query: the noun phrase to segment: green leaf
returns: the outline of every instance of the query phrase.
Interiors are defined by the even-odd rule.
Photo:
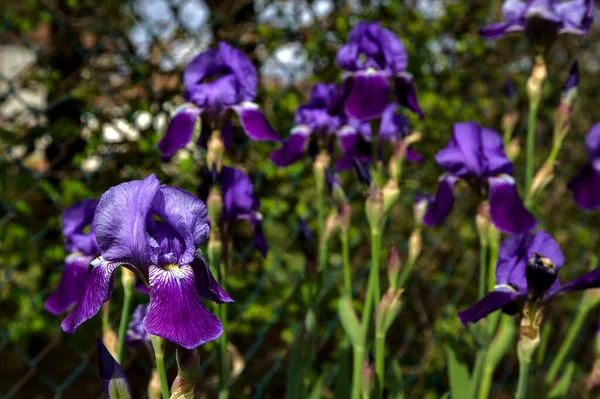
[[[312,389],[308,397],[310,399],[318,399],[323,398],[321,394],[325,378],[325,375],[321,375],[312,388]]]
[[[556,385],[552,389],[549,395],[549,399],[556,399],[563,398],[567,396],[572,379],[575,369],[575,363],[572,361],[568,363],[562,376]]]
[[[465,362],[459,360],[457,354],[451,346],[447,346],[446,349],[447,354],[448,370],[451,394],[453,399],[457,399],[466,398],[468,395],[470,381],[469,370]]]
[[[399,360],[395,357],[392,361],[391,369],[393,377],[393,381],[389,398],[392,399],[405,399],[403,387],[403,383],[402,372]]]
[[[295,399],[300,391],[301,385],[301,378],[302,374],[301,370],[302,360],[302,351],[301,351],[304,341],[302,334],[296,334],[297,338],[291,352],[291,356],[286,377],[286,398]]]
[[[356,314],[350,297],[346,296],[340,298],[338,304],[338,311],[341,323],[346,333],[354,347],[364,345],[365,339],[365,335],[360,324],[360,322]]]
[[[338,370],[336,374],[335,385],[335,399],[346,399],[351,397],[352,377],[352,348],[347,340],[343,342],[338,362]]]

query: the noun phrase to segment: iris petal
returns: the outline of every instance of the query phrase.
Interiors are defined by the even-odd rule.
[[[170,121],[164,137],[159,141],[158,146],[159,150],[162,152],[164,160],[170,158],[175,152],[184,147],[191,141],[197,125],[198,119],[201,113],[201,109],[193,106],[186,106],[179,109]]]
[[[386,107],[389,102],[389,97],[390,87],[386,75],[381,72],[367,71],[365,72],[358,72],[348,79],[352,79],[351,91],[346,103],[345,108],[346,112],[351,116],[362,121],[365,120],[370,120],[381,116]]]
[[[458,313],[461,322],[464,326],[468,323],[474,323],[488,315],[496,311],[501,309],[508,304],[516,299],[519,295],[518,293],[506,290],[496,290],[489,293],[473,306],[463,311]]]
[[[600,162],[593,163],[589,163],[579,171],[575,177],[569,182],[569,189],[571,190],[574,200],[578,206],[587,211],[592,211],[600,209],[600,173],[599,168],[595,167],[597,163],[600,167]]]
[[[427,210],[423,219],[423,223],[430,226],[438,225],[445,219],[452,209],[455,197],[453,191],[454,185],[457,179],[453,175],[446,174],[441,177],[439,183],[435,198],[428,203]]]
[[[499,176],[489,178],[489,198],[491,219],[495,226],[501,231],[508,234],[517,234],[527,232],[533,230],[537,224],[537,219],[525,207],[518,193],[515,181],[511,176],[504,174]]]
[[[219,304],[234,302],[234,301],[220,286],[215,279],[207,263],[200,253],[197,252],[194,260],[191,264],[194,274],[196,287],[201,297],[212,301]]]
[[[424,113],[418,102],[416,88],[412,79],[408,73],[400,73],[394,76],[395,88],[395,93],[397,101],[402,105],[418,115],[422,119],[425,117]]]
[[[106,398],[116,398],[129,399],[132,397],[126,375],[123,369],[113,357],[100,339],[98,339],[97,344],[99,363],[100,377],[102,380]]]
[[[80,252],[85,255],[96,256],[100,254],[100,249],[97,243],[93,226],[93,222],[97,205],[99,201],[94,199],[85,199],[65,209],[63,212],[61,220],[63,236],[65,237],[65,249],[70,253]],[[85,233],[84,230],[87,225],[91,226],[90,232]]]
[[[281,139],[273,129],[264,115],[259,109],[257,104],[250,102],[243,102],[238,105],[232,107],[238,115],[242,126],[246,134],[252,139],[258,141],[281,142]]]
[[[74,254],[66,257],[64,266],[58,286],[48,299],[44,303],[45,308],[52,314],[57,315],[64,312],[69,309],[72,305],[76,303],[80,296],[85,283],[90,263],[94,257],[88,256],[81,256]]]
[[[276,150],[270,154],[271,161],[277,166],[284,167],[296,162],[302,158],[304,154],[306,145],[311,132],[309,128],[305,126],[298,126],[293,129],[289,138],[285,141],[283,143],[282,147]]]

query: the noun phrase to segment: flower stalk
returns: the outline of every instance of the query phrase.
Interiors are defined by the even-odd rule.
[[[157,373],[158,371],[159,376],[162,394],[162,399],[169,399],[170,395],[169,388],[164,359],[164,354],[166,345],[166,341],[162,338],[154,335],[150,335],[152,346],[154,351]]]
[[[131,302],[133,291],[135,284],[135,274],[124,266],[121,270],[121,278],[124,296],[119,327],[118,333],[117,356],[117,361],[122,364],[125,338],[131,310]]]

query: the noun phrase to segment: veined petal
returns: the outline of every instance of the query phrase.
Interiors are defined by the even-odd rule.
[[[350,78],[352,83],[350,95],[345,105],[346,112],[351,116],[361,121],[374,119],[381,116],[389,101],[390,86],[385,73],[374,71],[366,71],[364,72],[357,72]]]
[[[243,102],[233,107],[239,118],[242,126],[247,135],[252,139],[257,141],[280,142],[282,141],[275,131],[273,129],[263,113],[259,110],[259,106],[257,104],[250,102]]]
[[[178,150],[184,147],[190,142],[197,127],[198,119],[202,111],[201,109],[193,106],[186,106],[179,108],[171,120],[164,137],[159,141],[158,146],[159,150],[163,153],[163,158],[168,159]]]
[[[96,210],[95,228],[97,241],[102,251],[103,258],[110,262],[129,263],[143,272],[149,264],[148,234],[146,230],[146,220],[155,197],[159,189],[159,180],[152,174],[142,180],[133,181],[120,184],[111,188],[103,194]]]
[[[194,274],[196,287],[201,297],[212,301],[219,304],[234,302],[234,301],[220,286],[215,279],[207,263],[198,250],[194,260],[191,264]]]
[[[439,183],[437,191],[434,200],[428,201],[427,210],[423,219],[423,223],[430,226],[438,225],[445,219],[452,209],[455,197],[453,191],[454,185],[457,180],[457,178],[451,175],[447,174],[441,177]]]
[[[463,311],[458,313],[460,320],[463,325],[467,325],[467,323],[474,323],[492,313],[501,309],[512,301],[516,300],[519,295],[517,292],[501,289],[503,290],[496,290],[489,293],[474,305]]]
[[[90,263],[94,257],[88,256],[83,256],[80,254],[71,254],[65,258],[64,266],[58,286],[48,299],[44,303],[45,308],[52,314],[57,315],[66,311],[77,302],[84,286]]]
[[[75,307],[64,320],[61,324],[62,329],[69,334],[73,334],[76,328],[96,314],[100,309],[103,303],[110,299],[114,283],[114,272],[120,264],[112,262],[105,262],[93,267],[86,277],[85,283],[80,296]]]
[[[223,333],[223,327],[219,319],[204,307],[197,289],[193,271],[191,265],[182,265],[176,269],[166,270],[152,265],[149,270],[150,300],[147,316],[144,320],[144,327],[150,334],[155,335],[188,349],[193,349],[209,341],[217,339]]]
[[[106,399],[111,399],[116,398],[123,399],[128,399],[132,397],[128,381],[125,373],[119,364],[112,356],[103,343],[101,339],[97,339],[97,345],[99,364],[100,376],[102,380]]]
[[[600,209],[600,160],[596,160],[595,162],[591,162],[581,169],[574,178],[570,181],[568,186],[572,193],[574,200],[578,206],[587,211],[592,211]]]
[[[276,166],[283,167],[287,166],[301,159],[304,154],[306,145],[309,137],[312,132],[307,126],[301,125],[292,129],[290,137],[285,141],[283,143],[282,147],[271,153],[270,158],[271,160]]]
[[[416,88],[411,76],[407,73],[399,73],[394,76],[395,88],[395,93],[397,101],[402,105],[418,115],[422,120],[425,115],[418,102]]]
[[[524,233],[534,229],[538,223],[536,217],[527,210],[519,196],[514,178],[506,174],[488,178],[489,188],[489,199],[491,220],[498,229],[503,232],[509,234],[515,234]]]
[[[207,209],[204,203],[194,195],[187,191],[177,187],[162,185],[154,199],[151,209],[152,212],[160,217],[180,234],[185,239],[185,250],[178,261],[181,263],[188,263],[192,261],[196,248],[206,241],[208,238],[210,227],[208,223],[208,218]]]

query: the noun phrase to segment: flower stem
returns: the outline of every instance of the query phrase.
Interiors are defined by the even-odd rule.
[[[352,288],[351,269],[349,257],[349,253],[348,232],[343,230],[340,235],[341,239],[342,249],[343,267],[344,283],[344,295],[352,297]]]
[[[479,277],[479,288],[478,295],[480,299],[484,296],[487,290],[487,285],[488,285],[486,273],[488,268],[487,260],[488,246],[488,242],[487,238],[480,240],[480,254]]]
[[[529,197],[530,189],[532,185],[534,170],[534,161],[535,139],[535,130],[538,104],[530,104],[528,120],[527,140],[526,155],[526,175],[525,196]]]
[[[365,350],[363,346],[354,346],[353,349],[353,365],[352,388],[352,399],[360,399],[361,395],[361,373],[365,354]]]
[[[373,303],[368,313],[370,319],[372,309],[376,307],[381,300],[381,296],[379,276],[379,263],[381,247],[381,231],[376,227],[371,227],[372,258],[370,279],[373,279],[372,290],[372,294],[371,294]],[[376,354],[375,358],[376,364],[376,374],[375,395],[374,397],[378,399],[383,397],[384,365],[385,335],[380,336],[374,328],[375,334],[375,350]]]
[[[481,382],[481,379],[483,372],[485,364],[485,360],[487,355],[487,349],[480,349],[477,353],[474,367],[472,372],[471,379],[471,384],[468,397],[471,399],[475,399],[477,396],[478,388]]]
[[[124,342],[130,315],[133,286],[135,283],[135,277],[131,271],[123,267],[121,269],[123,285],[123,290],[124,296],[119,327],[117,345],[117,360],[120,364],[123,360]]]
[[[375,369],[376,379],[375,390],[376,388],[375,397],[377,399],[383,398],[384,386],[385,364],[385,333],[376,333],[375,344]]]
[[[218,368],[219,374],[219,391],[218,395],[219,399],[228,399],[228,371],[227,358],[228,354],[227,347],[227,313],[226,304],[218,305],[219,315],[223,328],[223,332],[219,340],[219,345],[218,356],[219,364]],[[232,254],[230,247],[231,244],[225,236],[225,242],[223,246],[224,250],[222,254],[222,258],[219,264],[219,283],[224,291],[226,288],[226,283],[227,267]]]
[[[531,358],[523,357],[519,359],[520,368],[519,373],[519,377],[516,395],[515,398],[518,399],[527,399],[529,376],[529,371],[531,363]]]
[[[165,365],[164,360],[164,350],[166,345],[166,341],[162,338],[154,335],[150,335],[150,337],[155,356],[156,367],[159,375],[160,382],[162,394],[163,399],[169,399],[170,395],[169,385],[166,373]]]

